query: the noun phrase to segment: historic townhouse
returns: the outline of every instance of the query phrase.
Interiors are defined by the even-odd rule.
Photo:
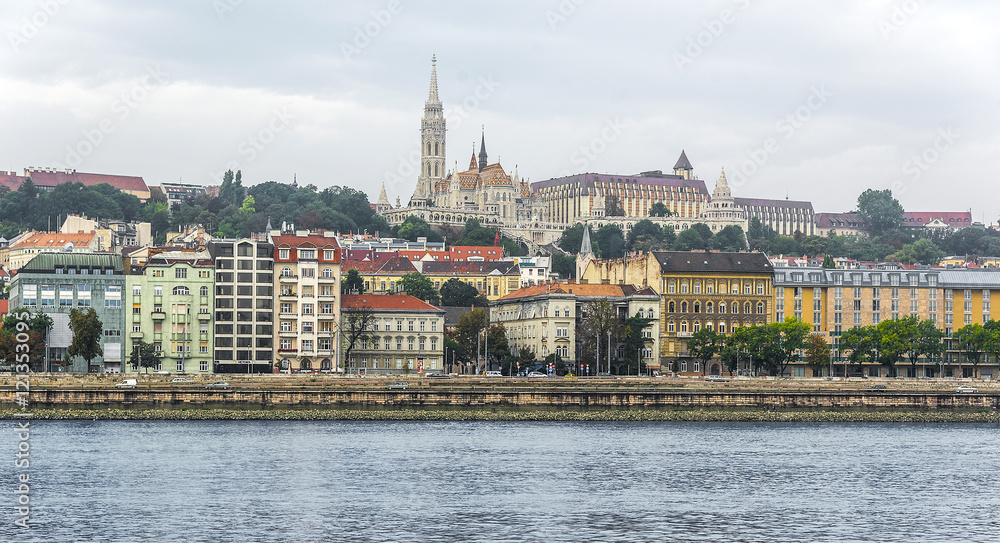
[[[950,338],[956,330],[967,324],[986,322],[992,318],[991,305],[992,293],[1000,291],[1000,272],[986,269],[955,269],[920,267],[911,270],[887,263],[882,270],[848,270],[813,268],[775,268],[775,318],[796,317],[812,325],[814,332],[824,334],[833,347],[833,375],[844,376],[843,361],[847,354],[838,349],[842,334],[853,327],[875,325],[886,320],[912,316],[922,320],[931,320]],[[945,377],[960,376],[971,377],[974,369],[960,363],[964,361],[954,339],[945,339],[948,350],[942,360],[923,360],[915,366],[908,361],[901,362],[896,370],[899,375],[909,377],[936,377],[943,371]],[[792,376],[829,375],[828,367],[816,372],[799,363],[792,366]],[[862,364],[861,371],[866,376],[884,376],[887,372],[885,365]],[[997,363],[979,365],[979,372],[982,377],[997,375]]]
[[[157,370],[181,373],[213,373],[213,328],[212,323],[214,299],[215,271],[211,256],[208,251],[166,251],[151,256],[139,274],[128,276],[127,289],[130,300],[131,324],[127,345],[130,354],[140,341],[151,344],[163,354]]]
[[[361,332],[346,364],[349,372],[380,373],[441,372],[444,368],[444,310],[409,295],[355,295],[349,294],[342,297],[342,343],[348,343],[353,329]],[[369,323],[363,329],[361,323]]]
[[[579,335],[579,327],[590,303],[608,300],[615,309],[620,323],[632,316],[658,319],[659,295],[651,288],[637,288],[631,285],[593,284],[572,281],[568,282],[548,282],[521,288],[490,303],[490,321],[504,324],[512,354],[516,354],[521,347],[528,347],[540,361],[554,352],[573,368],[582,361],[581,350],[583,344],[594,345]],[[651,340],[642,354],[644,362],[649,365],[658,364],[659,338],[655,332],[655,324],[645,332]],[[612,338],[613,360],[620,360],[626,356],[617,338]],[[599,349],[605,353],[600,359],[602,369],[607,356],[607,342],[601,337]]]
[[[457,262],[427,262],[415,263],[419,271],[433,282],[436,290],[440,290],[441,286],[450,279],[455,278],[470,285],[475,287],[490,300],[498,299],[519,288],[521,279],[521,271],[517,262],[503,261],[459,261]]]
[[[274,249],[274,269],[276,282],[274,303],[278,310],[274,340],[277,347],[276,364],[281,371],[333,370],[339,357],[339,346],[336,340],[337,324],[340,320],[341,253],[339,245],[333,233],[314,233],[299,231],[278,234],[272,233],[271,239]]]
[[[363,280],[365,293],[377,293],[382,294],[398,292],[397,283],[404,275],[418,271],[414,263],[404,256],[392,254],[383,259],[377,256],[371,258],[367,257],[361,260],[351,260],[344,262],[342,267],[346,275],[351,269],[357,269]]]
[[[53,325],[49,338],[49,359],[45,368],[35,368],[35,371],[58,371],[103,373],[117,373],[125,370],[124,363],[128,361],[125,346],[126,321],[123,306],[123,294],[126,284],[121,258],[114,254],[46,253],[33,256],[12,278],[9,310],[25,307],[32,311],[41,311],[52,317]],[[103,327],[102,356],[91,360],[89,365],[81,358],[77,357],[63,364],[72,340],[72,332],[69,327],[69,312],[73,309],[94,309]]]
[[[264,235],[239,240],[225,239],[214,239],[207,246],[215,264],[216,278],[214,290],[215,298],[214,355],[215,371],[220,373],[243,372],[269,373],[273,371],[275,356],[274,329],[275,307],[274,290],[274,255],[273,246]]]

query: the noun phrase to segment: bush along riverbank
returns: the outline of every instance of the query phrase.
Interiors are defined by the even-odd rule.
[[[1000,423],[1000,414],[996,411],[919,411],[803,410],[799,411],[694,409],[690,410],[614,409],[561,410],[543,409],[496,410],[492,409],[350,409],[271,409],[267,410],[199,408],[189,409],[40,408],[23,411],[13,408],[0,408],[0,419],[23,419],[28,412],[34,420],[297,420],[388,421],[573,421],[628,422],[656,421],[671,422],[697,421],[714,422],[870,422],[875,423],[898,422],[929,423]]]

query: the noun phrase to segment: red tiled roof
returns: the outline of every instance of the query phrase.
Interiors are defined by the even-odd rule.
[[[452,260],[468,260],[469,257],[481,257],[486,260],[501,260],[503,257],[503,248],[495,246],[452,246],[448,251],[453,254]]]
[[[91,244],[96,234],[95,232],[70,234],[66,234],[55,232],[34,232],[19,240],[14,244],[10,248],[37,247],[63,247],[67,243],[71,243],[76,247],[87,246]]]
[[[935,219],[939,219],[944,223],[950,225],[972,225],[972,212],[904,212],[903,217],[903,226],[918,226],[925,225]]]
[[[400,256],[390,253],[392,256],[387,260],[364,261],[352,260],[346,262],[341,268],[345,273],[351,269],[357,269],[363,275],[368,275],[381,273],[398,274],[404,274],[418,271],[405,256]]]
[[[353,309],[370,308],[374,310],[396,310],[419,311],[441,311],[439,308],[415,297],[409,295],[389,294],[384,295],[362,294],[348,294],[342,296],[342,309],[347,310]]]
[[[0,171],[0,186],[8,187],[11,190],[17,190],[26,177],[16,175],[14,172]]]
[[[65,183],[81,183],[86,186],[91,186],[106,183],[120,190],[127,191],[148,192],[149,188],[141,177],[105,174],[100,174],[77,172],[73,170],[67,171],[46,171],[35,169],[29,169],[25,171],[37,186],[44,187],[53,187]]]
[[[3,316],[7,314],[9,310],[9,300],[5,299],[0,299],[0,316]]]
[[[317,260],[327,262],[340,263],[342,257],[339,242],[333,237],[329,237],[319,234],[310,234],[305,236],[291,235],[281,235],[273,237],[273,243],[275,248],[316,248],[320,250],[329,249],[334,249],[334,256],[333,260],[325,260],[321,258],[322,254],[317,254]],[[285,259],[276,258],[275,261],[282,261],[293,262],[297,261],[297,254],[295,258]]]

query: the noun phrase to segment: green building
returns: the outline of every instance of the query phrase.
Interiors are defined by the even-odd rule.
[[[127,346],[127,352],[131,353],[140,340],[151,344],[162,353],[160,365],[152,369],[180,373],[211,373],[213,369],[213,331],[212,322],[214,267],[208,251],[167,251],[150,256],[138,275],[128,275],[127,289],[131,298],[131,315]]]
[[[26,307],[32,311],[40,310],[53,318],[53,327],[49,334],[47,359],[44,368],[33,368],[37,371],[55,371],[104,373],[117,373],[123,371],[127,359],[124,333],[126,325],[123,307],[123,293],[126,283],[121,256],[116,254],[54,252],[38,254],[19,270],[12,280],[10,295],[10,308]],[[68,350],[73,338],[69,325],[70,310],[93,308],[103,326],[102,347],[104,354],[88,362],[79,357],[69,359]]]

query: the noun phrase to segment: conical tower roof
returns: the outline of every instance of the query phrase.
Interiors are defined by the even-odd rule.
[[[388,200],[386,190],[383,182],[381,189],[379,197],[376,205],[385,205],[389,206],[392,204]]]
[[[713,201],[722,198],[729,198],[731,194],[723,168],[713,191],[712,197]]]
[[[590,236],[589,225],[584,224],[584,228],[583,235],[581,244],[581,248],[579,253],[581,256],[589,254],[592,254],[592,244]]]
[[[429,96],[427,100],[428,104],[439,104],[440,102],[438,94],[438,88],[436,72],[436,55],[432,55],[432,67],[430,83]]]
[[[693,168],[689,160],[688,159],[684,150],[682,152],[678,160],[674,166],[674,170],[692,170]]]

